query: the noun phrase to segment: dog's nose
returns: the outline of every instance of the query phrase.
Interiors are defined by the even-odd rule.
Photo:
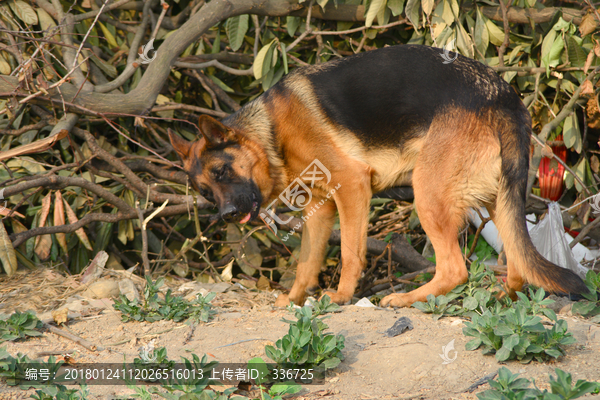
[[[221,215],[222,219],[226,221],[230,221],[234,219],[238,214],[238,211],[236,207],[232,204],[226,204],[222,211],[221,210]]]

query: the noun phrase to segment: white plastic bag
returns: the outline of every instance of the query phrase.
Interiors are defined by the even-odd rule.
[[[588,269],[582,266],[574,257],[568,242],[565,237],[561,212],[558,203],[553,202],[548,205],[549,211],[545,218],[529,231],[530,236],[534,245],[543,257],[557,265],[571,270],[584,279]]]

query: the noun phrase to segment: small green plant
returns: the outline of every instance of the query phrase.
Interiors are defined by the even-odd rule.
[[[89,395],[89,391],[86,385],[81,385],[80,390],[74,389],[70,389],[65,386],[61,385],[44,385],[42,389],[36,390],[35,394],[31,394],[31,398],[38,400],[83,400],[87,399]]]
[[[40,336],[43,334],[37,330],[43,328],[43,323],[31,312],[26,312],[22,313],[17,311],[11,315],[4,314],[0,314],[0,343],[6,341],[10,341],[32,337]]]
[[[2,377],[7,385],[12,386],[19,385],[19,387],[26,390],[32,387],[44,387],[53,384],[54,378],[59,376],[58,372],[61,366],[65,362],[56,360],[55,356],[50,356],[47,361],[35,361],[30,359],[25,355],[19,353],[16,357],[11,356],[4,348],[0,348],[0,377]],[[44,376],[40,375],[32,375],[27,371],[45,371]],[[50,379],[45,379],[46,375]]]
[[[323,322],[323,318],[317,318],[323,313],[336,311],[340,307],[331,301],[328,296],[324,296],[320,301],[313,304],[313,308],[306,306],[296,310],[291,307],[287,309],[295,313],[296,321],[282,319],[290,325],[288,333],[276,342],[276,347],[269,345],[264,348],[267,356],[278,364],[292,363],[296,365],[308,364],[326,369],[336,368],[343,358],[341,351],[344,347],[345,338],[341,335],[335,335],[323,332],[329,327]]]
[[[427,302],[415,302],[412,306],[423,312],[433,314],[433,318],[436,320],[444,316],[458,316],[471,317],[474,315],[480,314],[486,309],[490,309],[498,311],[511,300],[507,299],[499,300],[491,294],[491,291],[499,288],[494,272],[482,263],[475,261],[472,265],[467,283],[458,286],[446,295],[436,297],[430,294],[427,298]]]
[[[159,290],[164,283],[164,278],[160,278],[154,282],[148,277],[146,277],[147,283],[144,290],[143,299],[141,303],[137,300],[130,300],[121,294],[120,299],[115,301],[113,307],[122,313],[122,318],[123,322],[127,322],[131,320],[153,322],[160,320],[172,320],[178,322],[187,319],[192,323],[203,322],[208,322],[215,313],[210,303],[217,294],[211,292],[204,297],[200,293],[191,303],[178,296],[172,296],[170,288],[162,299],[159,295]]]
[[[465,323],[464,334],[475,338],[466,344],[466,350],[482,349],[484,354],[495,354],[496,359],[501,362],[513,359],[526,363],[532,360],[542,361],[552,358],[557,358],[564,354],[562,346],[574,343],[575,339],[567,330],[567,321],[557,319],[555,312],[545,307],[555,302],[545,298],[545,291],[541,289],[534,291],[529,289],[529,298],[523,293],[517,292],[519,299],[513,303],[507,295],[499,300],[490,292],[499,286],[493,272],[482,263],[474,262],[471,267],[471,272],[467,283],[458,286],[448,294],[436,297],[432,295],[427,297],[427,302],[417,302],[412,305],[421,311],[433,314],[434,320],[444,316],[460,316],[472,320]],[[554,325],[548,330],[541,322],[541,314],[552,321]]]
[[[484,354],[494,353],[497,361],[502,362],[515,358],[524,363],[530,362],[534,358],[538,361],[544,361],[551,357],[557,358],[564,354],[562,346],[575,343],[575,339],[567,331],[567,323],[563,320],[557,320],[551,329],[544,328],[540,317],[529,314],[527,308],[522,304],[515,302],[511,308],[505,309],[499,314],[494,314],[487,309],[482,315],[474,315],[471,322],[465,322],[466,327],[462,329],[464,334],[475,338],[466,344],[466,350],[474,350],[482,347]]]
[[[498,255],[494,248],[486,242],[482,236],[479,236],[478,240],[473,253],[476,255],[478,260],[484,260],[489,259],[493,256],[497,256]],[[469,234],[467,242],[467,253],[472,246],[475,236],[474,234]]]
[[[600,298],[599,294],[600,288],[600,275],[590,269],[586,275],[585,282],[590,292],[582,295],[587,301],[579,301],[573,305],[572,312],[591,319],[589,322],[600,323]]]
[[[575,399],[598,390],[600,384],[583,380],[578,380],[573,386],[571,374],[565,372],[559,369],[554,369],[557,375],[556,379],[550,374],[550,382],[551,392],[546,390],[542,391],[535,386],[535,381],[530,381],[524,378],[518,378],[518,374],[512,374],[510,370],[503,366],[499,371],[497,380],[490,380],[488,382],[492,388],[477,395],[478,399],[483,400],[564,400]],[[529,387],[533,384],[533,388]]]

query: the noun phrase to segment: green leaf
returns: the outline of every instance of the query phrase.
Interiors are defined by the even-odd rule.
[[[102,31],[108,43],[111,48],[118,48],[119,46],[116,41],[115,37],[113,35],[110,31],[102,22],[98,21],[97,23],[99,24]]]
[[[457,38],[457,47],[463,55],[469,56],[468,57],[473,59],[473,44],[470,35],[467,33],[462,24],[457,24],[457,30],[456,34]]]
[[[501,347],[497,352],[495,358],[496,356],[497,361],[501,362],[509,359],[511,355],[511,350],[510,350],[505,347]]]
[[[430,15],[434,5],[434,0],[421,0],[421,2],[422,8],[424,13],[428,16]]]
[[[319,365],[322,366],[326,369],[331,369],[335,368],[339,365],[341,361],[340,359],[336,357],[332,357],[324,361]]]
[[[317,4],[321,7],[323,11],[325,10],[325,6],[328,2],[330,0],[317,0]]]
[[[385,8],[387,1],[385,0],[372,0],[369,6],[369,8],[366,14],[365,19],[365,26],[367,27],[371,27],[374,20],[380,11],[380,10]]]
[[[390,9],[392,13],[393,16],[396,16],[401,15],[404,9],[405,0],[388,0],[387,5]]]
[[[412,304],[412,307],[416,308],[421,311],[427,313],[432,312],[430,308],[427,304],[427,303],[420,302],[416,302]]]
[[[561,356],[562,356],[562,354],[558,349],[554,348],[549,348],[551,349],[546,349],[544,352],[552,357],[557,358]]]
[[[296,31],[300,25],[300,17],[296,17],[288,16],[286,18],[286,27],[288,34],[292,37],[294,36]]]
[[[466,343],[465,348],[465,350],[470,351],[475,350],[481,346],[482,342],[480,339],[474,339]]]
[[[503,343],[503,347],[507,348],[509,350],[513,350],[513,349],[519,342],[519,335],[517,334],[513,334],[505,339]]]
[[[56,24],[52,17],[43,9],[41,8],[37,8],[36,11],[38,16],[40,27],[45,31],[56,26]]]
[[[501,46],[504,40],[505,33],[492,21],[488,19],[484,15],[485,24],[488,30],[489,36],[489,41],[496,46]]]
[[[249,21],[249,14],[239,15],[240,16],[230,17],[227,21],[225,27],[230,46],[233,51],[239,50],[243,43],[245,35],[248,29]]]
[[[487,49],[489,45],[489,33],[486,27],[485,22],[479,8],[477,8],[477,18],[475,26],[474,34],[475,40],[475,44],[479,52],[484,56],[485,56]]]
[[[253,64],[253,69],[254,75],[256,79],[260,79],[268,73],[272,69],[273,49],[276,45],[277,39],[273,39],[270,43],[261,48],[256,57]]]
[[[30,25],[34,25],[38,24],[38,17],[36,13],[32,7],[24,1],[18,0],[9,3],[9,4],[15,15],[25,23]]]
[[[463,308],[465,308],[472,311],[473,310],[475,310],[478,306],[478,301],[474,297],[468,296],[463,302]]]
[[[579,153],[581,153],[582,147],[582,142],[581,133],[579,127],[577,115],[574,111],[573,113],[566,118],[564,122],[563,131],[563,136],[564,142],[566,147],[573,149]]]
[[[587,58],[587,52],[583,48],[570,34],[567,38],[567,52],[569,61],[573,67],[582,67],[585,65]]]
[[[234,90],[228,86],[222,81],[220,79],[213,75],[208,75],[209,78],[214,82],[222,89],[227,92],[232,93],[234,93]]]
[[[560,55],[563,49],[564,45],[562,37],[553,29],[548,32],[542,43],[541,57],[541,65],[546,68],[547,76],[549,76],[550,68],[557,66],[560,61]]]
[[[406,6],[405,12],[406,16],[410,21],[417,31],[419,27],[420,13],[420,4],[421,4],[420,0],[408,0]]]

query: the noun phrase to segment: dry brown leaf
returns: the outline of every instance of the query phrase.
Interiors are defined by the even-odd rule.
[[[600,40],[598,43],[597,41],[594,47],[594,52],[597,57],[600,57]]]
[[[10,278],[17,270],[17,266],[18,268],[16,253],[9,238],[6,230],[1,219],[0,222],[0,260],[6,273]]]
[[[583,37],[590,33],[594,32],[597,28],[598,26],[598,22],[597,22],[593,13],[589,13],[583,17],[579,26],[579,29],[581,33],[582,38]]]
[[[20,146],[10,150],[1,152],[0,155],[0,161],[26,154],[38,153],[47,150],[53,146],[54,144],[68,135],[68,131],[63,129],[56,134],[33,142],[25,145]]]
[[[80,228],[75,231],[76,234],[80,240],[88,250],[92,251],[93,249],[86,234],[83,229],[84,228]],[[65,205],[65,209],[68,221],[71,224],[78,222],[78,219],[74,212],[71,208],[69,204],[63,199]]]
[[[600,169],[600,161],[596,155],[592,155],[592,156],[590,159],[590,166],[594,173],[598,173]]]
[[[595,52],[594,51],[590,51],[587,56],[586,61],[584,65],[584,70],[583,70],[587,75],[587,72],[592,63],[595,56]]]
[[[52,245],[52,240],[50,234],[45,235],[37,236],[35,242],[35,253],[41,260],[45,260],[49,257]],[[42,205],[40,217],[38,227],[44,227],[48,216],[50,211],[52,192],[50,191],[44,198],[42,201]]]
[[[581,86],[581,90],[580,95],[584,95],[593,94],[594,92],[594,90],[592,82],[586,79]]]
[[[256,284],[257,289],[262,290],[271,290],[269,279],[263,276],[261,276],[258,280]]]
[[[12,210],[10,208],[4,207],[0,205],[0,215],[7,216],[11,213]],[[11,218],[17,217],[21,218],[25,218],[25,216],[20,213],[16,211],[15,211],[11,214]]]
[[[54,214],[54,226],[66,225],[65,218],[64,207],[62,197],[60,191],[56,191],[55,195]],[[68,248],[65,233],[56,233],[55,235],[59,246],[63,249],[64,253],[68,256]]]

